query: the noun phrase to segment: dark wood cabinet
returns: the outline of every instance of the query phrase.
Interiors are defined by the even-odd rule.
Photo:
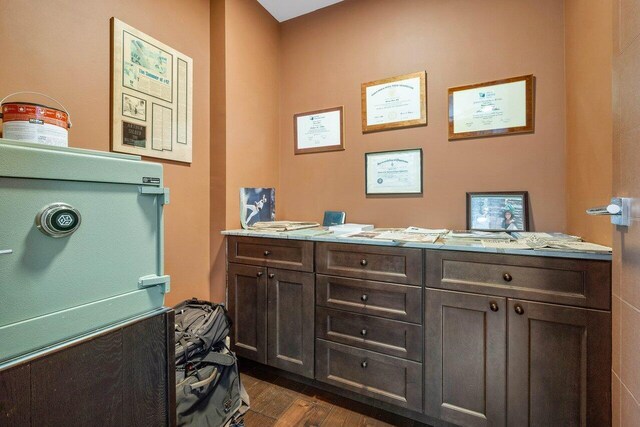
[[[610,313],[593,310],[517,300],[508,300],[508,307],[508,426],[611,426],[611,394],[610,387],[611,351],[611,324]]]
[[[486,296],[439,290],[425,289],[425,413],[436,418],[464,426],[504,426],[506,419],[506,316],[507,306],[506,299]]]
[[[268,331],[267,336],[267,363],[272,366],[311,378],[314,376],[314,275],[310,273],[304,273],[275,269],[268,269],[267,284],[268,291],[267,316]]]
[[[112,426],[134,425],[175,426],[174,313],[170,311],[137,321],[61,348],[0,372],[0,426],[82,426],[89,425]]]
[[[229,313],[233,321],[233,328],[231,336],[232,348],[239,356],[291,372],[311,378],[314,376],[314,337],[315,275],[311,273],[243,264],[229,263],[227,272]],[[234,244],[240,247],[244,246],[243,239],[236,239]],[[292,247],[298,247],[297,242]]]
[[[267,269],[263,267],[229,263],[228,268],[228,306],[230,315],[233,321],[233,328],[231,336],[233,350],[240,356],[262,363],[267,363]]]
[[[230,236],[227,241],[228,243],[228,260],[234,263],[249,264],[267,267],[280,268],[290,270],[312,272],[314,271],[314,243],[306,241],[282,239],[255,238],[251,237],[236,237]]]

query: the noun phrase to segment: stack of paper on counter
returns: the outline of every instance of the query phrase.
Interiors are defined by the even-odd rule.
[[[470,230],[465,230],[463,231],[451,231],[444,236],[445,244],[452,245],[469,245],[480,244],[483,240],[500,241],[508,242],[509,241],[516,240],[506,232],[490,232]]]
[[[388,240],[401,243],[405,242],[422,243],[435,243],[441,235],[449,231],[445,229],[427,229],[415,227],[409,227],[405,229],[393,229],[386,231],[375,237],[375,239]]]
[[[257,222],[248,228],[251,230],[256,231],[268,231],[281,232],[297,230],[317,227],[321,226],[315,222],[289,221],[269,221],[267,222]]]
[[[374,226],[371,224],[364,224],[348,223],[343,224],[333,225],[328,227],[329,230],[336,234],[357,233],[363,231],[369,231],[374,229]]]
[[[537,247],[533,249],[540,250],[560,251],[567,252],[579,252],[602,253],[607,253],[607,254],[612,252],[612,248],[601,245],[586,242],[566,241],[549,241],[546,246],[542,247]]]

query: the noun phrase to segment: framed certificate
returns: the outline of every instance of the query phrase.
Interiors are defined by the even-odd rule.
[[[362,117],[362,129],[363,133],[417,126],[427,125],[426,77],[426,71],[414,73],[361,84]]]
[[[313,153],[329,151],[337,151],[345,149],[344,140],[344,108],[341,106],[332,108],[296,114],[294,116],[294,150],[295,154]]]
[[[365,154],[365,173],[366,195],[375,195],[422,194],[423,190],[422,183],[422,149],[408,149],[410,150],[391,151],[368,153]]]
[[[503,135],[521,133],[529,133],[534,131],[534,94],[533,89],[534,75],[528,75],[506,79],[452,88],[448,90],[449,108],[449,140]]]

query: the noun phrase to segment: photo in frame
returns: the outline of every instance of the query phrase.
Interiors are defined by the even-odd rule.
[[[275,220],[275,188],[240,188],[240,216],[242,229],[246,229],[257,222],[266,222]]]
[[[467,230],[488,231],[529,231],[529,217],[528,192],[524,191],[518,192],[469,192],[466,194]]]
[[[369,82],[361,84],[362,132],[364,133],[427,125],[427,71],[418,72]]]
[[[534,132],[534,87],[535,79],[533,74],[511,78],[451,88],[448,91],[449,113],[449,140],[485,137]]]
[[[405,150],[401,150],[365,153],[365,189],[366,195],[401,195],[422,194],[423,190],[422,149],[409,149]]]
[[[326,109],[294,114],[294,154],[299,154],[314,153],[332,151],[340,151],[345,149],[344,136],[344,108],[342,106]]]

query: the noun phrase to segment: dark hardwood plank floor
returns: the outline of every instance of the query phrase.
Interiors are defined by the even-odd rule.
[[[245,416],[245,427],[294,426],[351,427],[382,427],[387,426],[419,427],[427,425],[325,391],[279,376],[264,366],[240,359],[239,364],[243,383],[250,397],[251,408]]]

